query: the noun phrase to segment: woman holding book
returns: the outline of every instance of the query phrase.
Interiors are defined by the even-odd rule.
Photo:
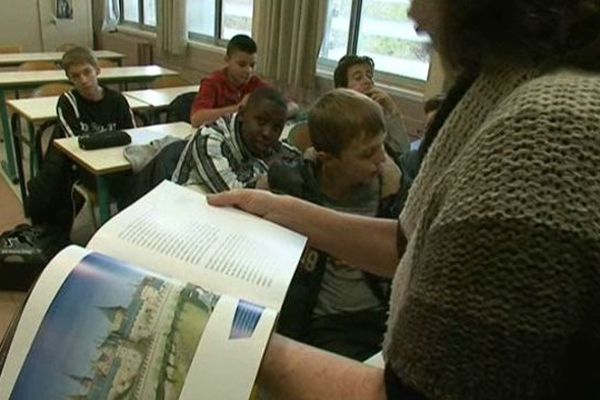
[[[384,349],[385,370],[373,368],[274,335],[266,352],[259,377],[261,385],[277,398],[294,399],[465,399],[600,399],[600,208],[600,0],[413,0],[409,13],[419,29],[430,33],[437,51],[457,68],[478,70],[462,96],[455,96],[453,109],[430,146],[399,221],[369,219],[332,212],[297,199],[255,191],[236,191],[210,197],[212,205],[236,206],[307,235],[312,246],[382,276],[393,276],[393,290]]]

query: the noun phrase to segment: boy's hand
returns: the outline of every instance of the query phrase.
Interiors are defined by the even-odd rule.
[[[389,94],[378,88],[374,87],[365,93],[365,94],[370,97],[382,107],[385,114],[390,115],[396,113],[396,104]]]
[[[248,99],[250,95],[251,94],[246,94],[238,104],[237,107],[238,111],[239,111],[245,107],[247,103]]]

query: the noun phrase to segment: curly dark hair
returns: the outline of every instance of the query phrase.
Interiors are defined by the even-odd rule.
[[[334,88],[344,88],[348,86],[348,69],[355,65],[367,64],[374,72],[375,65],[373,59],[367,56],[360,56],[353,54],[349,54],[344,56],[339,60],[337,65],[334,71]]]
[[[437,49],[450,63],[459,68],[470,68],[505,60],[522,65],[526,64],[569,65],[592,70],[600,70],[600,0],[442,0],[440,4],[443,21],[437,36]]]

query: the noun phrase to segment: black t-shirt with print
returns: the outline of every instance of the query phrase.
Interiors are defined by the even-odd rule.
[[[58,101],[57,108],[57,113],[59,121],[64,131],[66,136],[75,136],[99,133],[106,131],[114,130],[127,129],[135,127],[135,123],[127,101],[124,96],[117,92],[103,86],[104,95],[102,99],[97,101],[92,101],[82,97],[75,88],[61,95]]]

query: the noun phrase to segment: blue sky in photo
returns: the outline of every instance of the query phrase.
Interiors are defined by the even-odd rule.
[[[92,374],[91,363],[97,356],[96,348],[107,335],[110,323],[98,307],[127,306],[136,290],[136,285],[149,273],[100,254],[92,253],[85,257],[66,280],[57,294],[41,324],[12,393],[10,399],[56,399],[79,393],[83,390],[78,383],[69,378],[67,374],[82,376]]]

